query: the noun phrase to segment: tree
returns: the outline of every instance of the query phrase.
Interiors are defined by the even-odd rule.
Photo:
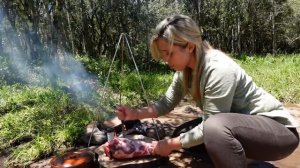
[[[148,45],[150,35],[156,24],[167,16],[177,13],[191,16],[199,25],[203,29],[208,41],[210,41],[215,47],[234,54],[248,53],[255,54],[261,54],[283,52],[290,52],[299,51],[299,27],[300,19],[298,10],[300,5],[299,1],[295,0],[178,0],[174,1],[168,0],[141,0],[127,1],[117,0],[113,1],[99,0],[72,0],[68,1],[50,0],[1,0],[0,4],[3,9],[4,16],[10,23],[13,29],[20,34],[17,45],[21,47],[27,53],[27,57],[37,60],[41,59],[45,56],[52,57],[58,56],[61,51],[66,51],[75,54],[86,54],[90,57],[100,59],[104,57],[111,58],[115,50],[117,40],[121,33],[125,33],[129,35],[134,54],[138,54],[139,56],[137,61],[141,64],[149,64],[150,60]],[[0,38],[6,38],[3,29]]]

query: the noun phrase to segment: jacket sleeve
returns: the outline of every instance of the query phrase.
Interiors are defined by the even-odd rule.
[[[154,103],[154,105],[158,113],[158,116],[164,115],[168,113],[174,109],[176,105],[180,102],[184,95],[183,91],[182,75],[180,72],[176,72],[173,77],[173,78],[172,82],[167,91],[159,100]]]

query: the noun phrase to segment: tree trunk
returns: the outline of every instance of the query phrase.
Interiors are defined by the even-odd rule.
[[[237,21],[237,49],[238,55],[241,55],[241,34],[240,29],[241,25],[240,16],[238,16]]]
[[[272,11],[271,15],[272,23],[272,53],[274,57],[276,54],[276,49],[277,51],[276,46],[276,29],[275,24],[276,8],[276,2],[273,0],[271,0],[272,4]]]
[[[68,9],[66,11],[68,25],[69,31],[69,38],[71,42],[71,46],[72,54],[75,54],[74,42],[73,33],[70,21],[70,17]]]
[[[249,2],[249,6],[250,10],[249,12],[249,16],[251,19],[251,26],[250,24],[251,31],[250,29],[251,33],[250,31],[251,38],[250,36],[251,49],[250,53],[253,54],[254,54],[256,49],[255,48],[255,44],[256,46],[255,41],[254,27],[255,25],[255,17],[254,2],[251,0]]]
[[[232,26],[231,31],[231,53],[235,53],[234,40],[235,39],[234,30]]]
[[[237,7],[238,14],[237,15],[237,22],[236,20],[237,24],[237,36],[236,34],[237,42],[237,54],[240,55],[241,55],[241,36],[240,38],[241,34],[240,30],[241,26],[241,22],[240,18],[242,14],[241,15],[242,5],[241,3],[243,2],[237,2],[238,6]]]
[[[0,30],[0,57],[2,55],[4,51],[3,51],[2,38],[2,30]]]
[[[2,31],[2,26],[0,26],[0,57],[2,55],[4,51],[3,50],[2,39],[2,35],[3,29]],[[0,9],[0,25],[5,25],[3,24],[2,24],[4,16],[2,15],[2,11],[3,12],[1,8]],[[1,4],[0,7],[2,7]]]
[[[81,11],[81,17],[82,25],[81,30],[82,28],[81,33],[82,31],[81,36],[81,41],[80,39],[82,46],[82,51],[83,53],[87,53],[86,48],[86,39],[85,41],[86,29],[87,26],[86,23],[87,25],[86,20],[85,12],[86,10],[84,0],[79,1],[82,3],[80,3]]]

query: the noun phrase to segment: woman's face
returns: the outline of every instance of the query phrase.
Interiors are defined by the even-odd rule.
[[[168,64],[169,67],[177,71],[182,71],[187,67],[194,68],[194,62],[195,64],[193,51],[195,47],[193,44],[189,43],[188,43],[184,46],[175,45],[171,46],[168,41],[162,38],[159,38],[157,41],[157,45],[162,57],[163,61]]]

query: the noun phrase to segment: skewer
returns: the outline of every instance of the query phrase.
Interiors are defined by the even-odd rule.
[[[121,47],[121,72],[120,77],[123,78],[124,68],[123,70],[124,62],[124,45],[125,41],[123,37]],[[122,78],[120,81],[120,98],[119,100],[121,106],[122,98]],[[122,133],[123,135],[125,130],[126,132],[126,125],[124,124],[124,120],[121,120],[122,126]],[[123,110],[122,112],[125,118],[125,113]]]

